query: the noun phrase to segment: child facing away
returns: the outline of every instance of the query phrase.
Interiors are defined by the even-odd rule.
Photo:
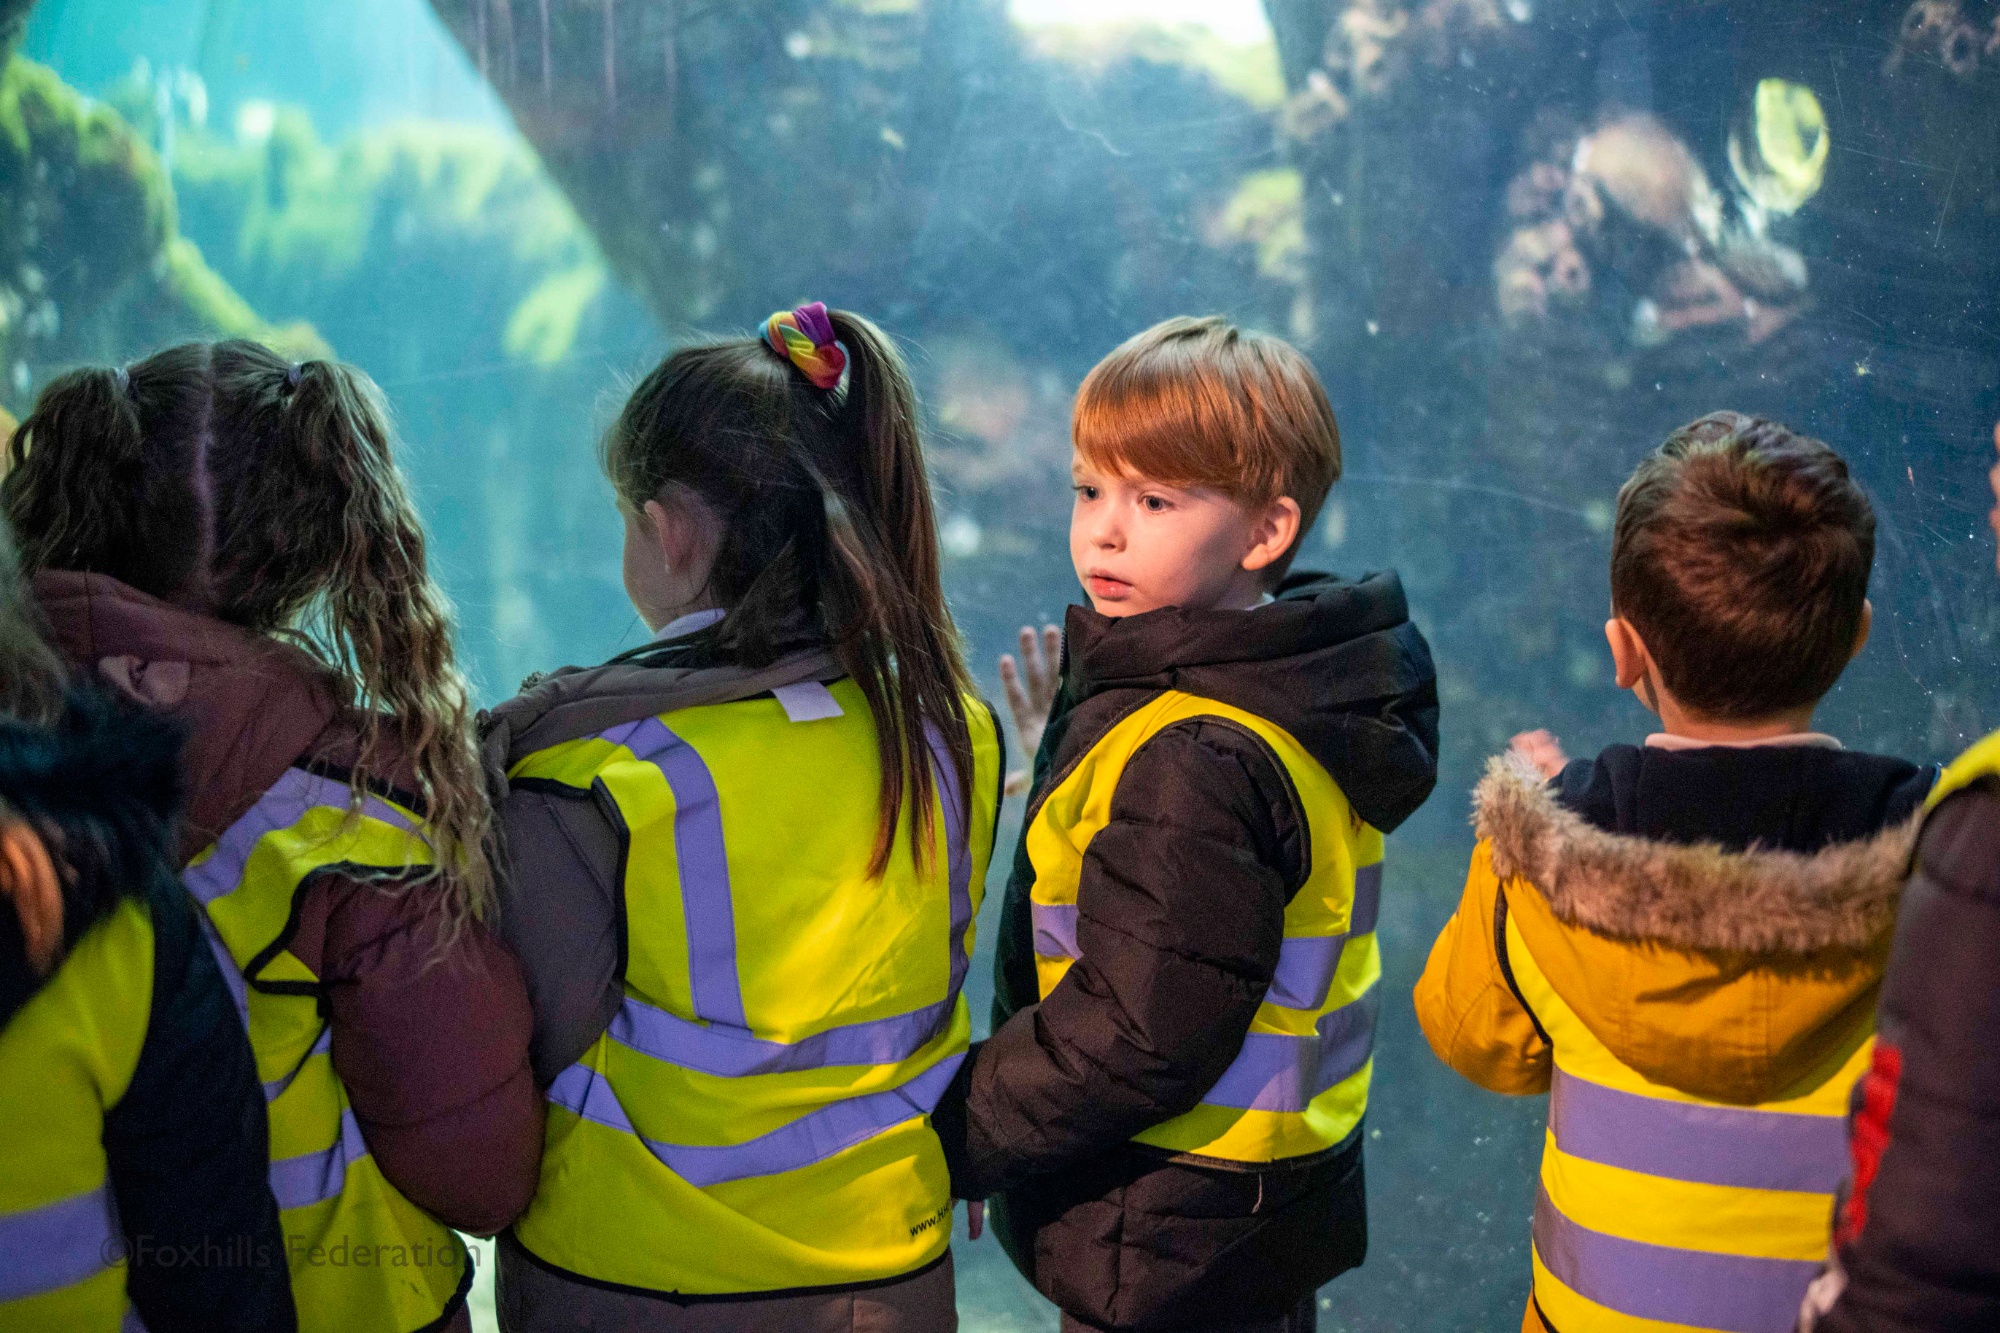
[[[1420,805],[1434,785],[1437,711],[1433,664],[1393,572],[1353,581],[1286,571],[1341,467],[1337,423],[1310,365],[1290,346],[1211,318],[1170,320],[1127,341],[1088,375],[1075,405],[1071,555],[1092,606],[1070,608],[1060,694],[1042,739],[1000,930],[993,1037],[975,1048],[936,1116],[960,1197],[996,1197],[995,1229],[1018,1268],[1063,1311],[1063,1328],[1310,1330],[1318,1286],[1362,1261],[1366,1238],[1361,1143],[1380,966],[1374,936],[1384,836]]]
[[[1478,841],[1462,903],[1436,943],[1415,995],[1420,1023],[1441,1060],[1493,1092],[1553,1094],[1532,1228],[1533,1285],[1522,1328],[1577,1333],[1664,1327],[1756,1333],[1788,1331],[1825,1250],[1833,1194],[1845,1167],[1841,1114],[1873,1048],[1874,1014],[1912,823],[1935,772],[1895,758],[1852,752],[1811,728],[1814,709],[1867,639],[1875,518],[1835,452],[1770,421],[1722,411],[1677,429],[1620,490],[1611,561],[1612,617],[1606,627],[1618,680],[1661,719],[1643,745],[1615,744],[1594,759],[1566,763],[1544,733],[1492,763],[1474,798]]]
[[[14,525],[52,643],[75,673],[174,719],[188,736],[181,769],[188,804],[174,863],[205,916],[209,942],[250,1038],[269,1114],[269,1177],[303,1330],[469,1328],[470,1257],[453,1229],[492,1234],[525,1209],[536,1180],[543,1113],[527,1060],[531,1020],[519,967],[482,921],[492,896],[485,845],[490,813],[443,597],[428,573],[422,532],[396,463],[385,403],[364,374],[332,361],[288,362],[256,343],[233,341],[175,346],[127,367],[80,368],[51,381],[15,435],[0,501]]]
[[[172,842],[179,801],[178,738],[170,724],[112,706],[68,674],[41,638],[5,523],[0,521],[0,1127],[0,1333],[107,1333],[142,1326],[156,1333],[288,1333],[296,1324],[275,1205],[266,1184],[265,1113],[251,1051],[189,899],[172,876]],[[184,1263],[183,1254],[236,1256],[237,1262]]]
[[[2000,879],[2000,732],[1994,732],[1949,766],[1931,795],[1901,903],[1879,1011],[1880,1034],[1870,1068],[1851,1099],[1851,1170],[1835,1220],[1833,1269],[1813,1287],[1800,1325],[1806,1333],[1899,1333],[2000,1328],[2000,1098]],[[2000,538],[2000,464],[1988,474],[1996,498],[1989,522]]]
[[[928,1114],[964,1057],[972,1027],[962,988],[996,826],[1003,764],[998,723],[970,688],[944,592],[914,389],[893,343],[865,318],[816,303],[771,315],[761,336],[680,347],[638,384],[605,439],[604,462],[623,518],[625,588],[655,639],[598,667],[557,671],[490,715],[486,756],[506,789],[502,928],[520,953],[535,1003],[534,1065],[551,1103],[540,1187],[525,1217],[499,1242],[496,1301],[502,1333],[869,1329],[874,1333],[947,1333],[956,1326],[949,1178]]]

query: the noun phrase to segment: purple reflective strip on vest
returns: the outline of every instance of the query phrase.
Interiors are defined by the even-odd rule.
[[[1298,1036],[1255,1032],[1247,1034],[1237,1057],[1201,1101],[1205,1104],[1277,1112],[1301,1112],[1318,1095],[1361,1070],[1372,1054],[1372,1039],[1379,1003],[1379,987],[1372,987],[1355,1000],[1320,1016],[1313,1036]]]
[[[248,1028],[247,984],[238,965],[205,909],[199,916],[202,931],[241,1022]]]
[[[695,1015],[711,1023],[747,1029],[736,964],[736,946],[730,881],[718,793],[708,768],[697,752],[656,717],[617,726],[601,734],[605,741],[626,747],[637,759],[657,766],[668,784],[675,802],[674,835],[688,947],[690,984]]]
[[[682,1067],[722,1076],[740,1076],[847,1065],[900,1063],[925,1047],[949,1022],[969,964],[965,945],[973,914],[970,890],[971,867],[964,804],[942,737],[927,728],[945,826],[948,857],[950,980],[946,999],[909,1013],[830,1029],[790,1044],[753,1037],[744,1023],[695,1023],[628,995],[609,1027],[610,1037],[631,1049]],[[712,931],[728,919],[730,947],[727,962],[731,996],[740,1013],[733,943],[733,914],[728,907],[727,868],[722,856],[719,803],[704,765],[697,781],[677,774],[655,755],[677,745],[699,766],[699,757],[661,724],[665,738],[639,735],[643,722],[612,729],[602,737],[661,767],[677,797],[676,837],[681,856],[683,902],[720,897],[724,916],[687,907],[691,964],[696,951],[692,939],[698,914]],[[694,798],[705,789],[716,852],[705,864],[721,866],[719,895],[713,879],[699,887],[690,884],[680,812],[684,788]],[[696,1011],[701,1014],[702,987],[695,985]],[[709,949],[706,957],[718,959],[718,951]]]
[[[1354,900],[1350,915],[1349,937],[1374,932],[1378,922],[1383,878],[1383,862],[1379,862],[1358,868],[1355,874]]]
[[[341,1114],[339,1138],[326,1150],[271,1162],[268,1181],[279,1208],[285,1210],[303,1207],[330,1199],[341,1193],[348,1168],[368,1155],[368,1150],[351,1107],[344,1107]]]
[[[1286,938],[1281,945],[1280,955],[1266,1001],[1281,1007],[1314,1011],[1324,1006],[1348,939],[1373,932],[1378,919],[1383,868],[1380,862],[1356,870],[1349,929],[1341,935]]]
[[[1034,954],[1044,957],[1081,958],[1081,953],[1077,941],[1078,909],[1075,904],[1047,904],[1031,902],[1030,911]]]
[[[311,809],[323,806],[346,812],[352,795],[350,786],[294,768],[288,769],[257,802],[219,837],[213,853],[204,861],[183,871],[182,883],[204,906],[238,888],[252,853],[263,837],[296,824]],[[365,816],[408,830],[415,827],[409,817],[372,795],[364,795],[362,808]]]
[[[135,1308],[128,1306],[120,1322],[120,1333],[148,1333]]]
[[[726,1146],[676,1145],[646,1138],[637,1132],[607,1079],[581,1063],[564,1071],[548,1089],[548,1100],[582,1117],[638,1138],[664,1166],[698,1188],[734,1180],[789,1171],[816,1163],[933,1109],[964,1056],[955,1054],[896,1088],[837,1101],[750,1141]]]
[[[1789,1333],[1795,1327],[1803,1294],[1821,1267],[1818,1262],[1773,1259],[1682,1249],[1619,1238],[1583,1227],[1560,1213],[1544,1191],[1538,1191],[1532,1230],[1535,1251],[1550,1273],[1579,1296],[1628,1316],[1731,1333]]]
[[[303,1059],[281,1078],[264,1082],[263,1090],[267,1103],[273,1102],[290,1087],[307,1060],[314,1056],[330,1053],[330,1026],[324,1026],[316,1040]]]
[[[101,1188],[32,1209],[0,1215],[0,1303],[57,1290],[81,1282],[110,1266],[113,1239],[119,1235],[108,1187]]]
[[[956,997],[962,987],[969,961],[965,942],[973,917],[970,889],[971,865],[966,800],[959,788],[956,770],[945,742],[936,728],[926,723],[926,737],[931,753],[938,795],[944,818],[947,844],[950,917],[948,944],[950,949],[948,999]]]
[[[679,1017],[628,995],[610,1024],[609,1035],[621,1045],[668,1063],[714,1075],[734,1077],[848,1065],[894,1064],[905,1060],[927,1045],[950,1019],[957,992],[950,998],[907,1014],[829,1029],[792,1043],[758,1039],[739,1029],[707,1026]]]
[[[1348,938],[1374,932],[1379,912],[1382,867],[1380,862],[1357,870],[1350,929],[1342,935],[1285,938],[1281,943],[1280,954],[1266,1000],[1285,1008],[1316,1010],[1324,1005]],[[1029,904],[1034,952],[1041,957],[1082,957],[1076,938],[1079,909],[1073,904]]]
[[[1554,1076],[1549,1120],[1559,1148],[1567,1155],[1618,1168],[1681,1181],[1750,1189],[1832,1193],[1849,1168],[1844,1118],[1692,1104],[1657,1099],[1614,1089],[1570,1075],[1558,1067]]]

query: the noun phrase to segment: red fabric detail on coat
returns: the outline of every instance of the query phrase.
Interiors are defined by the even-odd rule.
[[[1863,1078],[1860,1102],[1851,1127],[1852,1184],[1836,1226],[1836,1242],[1843,1247],[1857,1238],[1866,1223],[1868,1196],[1890,1138],[1890,1121],[1894,1110],[1903,1064],[1900,1049],[1878,1038],[1869,1071]]]

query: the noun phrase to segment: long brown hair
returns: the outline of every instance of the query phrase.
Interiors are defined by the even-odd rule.
[[[829,322],[847,354],[845,386],[821,390],[758,337],[689,346],[673,353],[640,383],[603,441],[603,465],[622,503],[634,511],[683,487],[711,508],[723,525],[708,591],[728,612],[713,632],[724,653],[751,666],[766,665],[804,636],[828,644],[864,694],[874,717],[883,774],[871,874],[887,866],[906,794],[917,814],[909,833],[920,865],[929,861],[935,787],[925,729],[936,728],[947,748],[960,792],[969,796],[972,764],[965,698],[971,687],[942,588],[934,513],[922,455],[916,394],[901,358],[885,334],[859,315],[832,310]]]
[[[383,743],[392,734],[410,756],[438,865],[419,880],[440,886],[450,924],[486,913],[493,895],[487,848],[491,817],[474,748],[468,691],[455,663],[448,606],[428,574],[423,532],[395,461],[386,404],[364,373],[328,360],[293,365],[255,342],[230,341],[173,347],[125,369],[83,368],[53,380],[13,437],[0,503],[16,527],[27,567],[104,573],[145,592],[255,632],[300,643],[343,682],[361,711],[362,740],[350,780],[356,804],[384,761]]]
[[[44,726],[52,725],[62,712],[66,674],[59,656],[47,643],[41,631],[40,619],[23,580],[10,527],[0,520],[0,718]]]

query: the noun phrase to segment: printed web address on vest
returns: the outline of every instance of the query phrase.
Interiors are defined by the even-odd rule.
[[[192,1245],[166,1243],[144,1234],[129,1238],[117,1235],[104,1241],[100,1255],[106,1267],[130,1264],[149,1269],[214,1269],[286,1267],[373,1268],[425,1268],[456,1269],[469,1254],[454,1244],[352,1244],[344,1239],[331,1245],[309,1243],[304,1236],[290,1235],[283,1254],[244,1235],[224,1243],[208,1240]]]

